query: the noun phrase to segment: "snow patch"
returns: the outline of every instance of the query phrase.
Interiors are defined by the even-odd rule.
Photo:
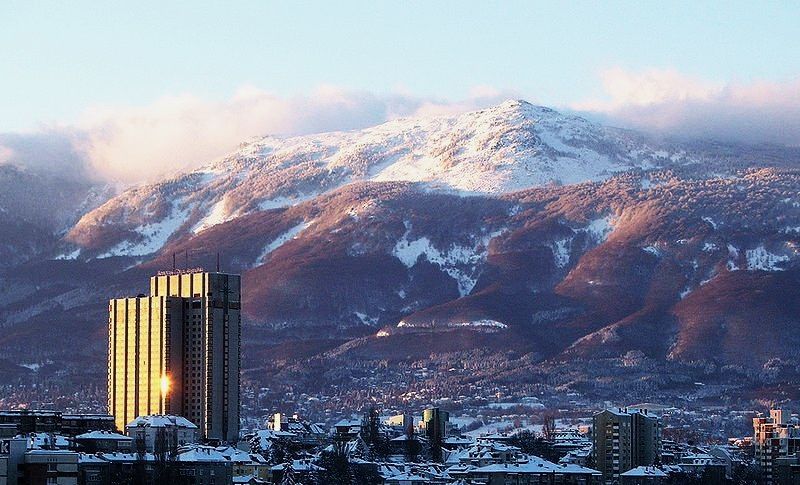
[[[739,269],[737,265],[737,261],[739,258],[739,251],[736,247],[731,244],[728,244],[727,247],[729,254],[729,258],[726,264],[727,269],[730,271],[735,271]]]
[[[490,319],[478,319],[480,320],[475,320],[455,322],[449,322],[445,324],[446,327],[455,328],[468,327],[489,330],[499,330],[508,328],[507,324]],[[397,325],[397,327],[411,327],[405,320],[401,320]]]
[[[198,222],[192,230],[192,232],[196,234],[208,228],[228,221],[233,218],[233,214],[229,214],[226,208],[227,203],[225,198],[223,198],[216,202],[206,216]]]
[[[654,247],[653,245],[642,248],[643,250],[644,251],[657,257],[661,257],[661,252],[655,245]]]
[[[572,238],[566,238],[554,242],[552,248],[555,263],[558,268],[563,268],[569,263],[570,259],[570,245],[572,241]]]
[[[422,256],[429,262],[438,266],[443,271],[456,280],[460,296],[466,296],[471,292],[477,282],[479,270],[478,266],[485,260],[488,253],[487,247],[490,240],[503,232],[501,229],[478,239],[472,247],[452,243],[446,251],[441,251],[432,245],[428,238],[423,236],[411,241],[408,240],[409,228],[401,239],[394,246],[392,253],[402,263],[408,268],[412,268]]]
[[[77,249],[69,253],[64,253],[59,255],[54,258],[57,260],[73,260],[77,259],[80,254],[81,250],[80,248]]]
[[[717,223],[710,217],[702,217],[702,220],[712,226],[712,227],[715,231],[718,227]]]
[[[505,329],[509,327],[504,323],[489,319],[480,319],[482,320],[466,321],[454,323],[451,323],[447,326],[458,327],[487,327],[492,328]]]
[[[155,223],[142,225],[133,230],[141,235],[141,240],[135,243],[126,240],[116,245],[106,252],[98,256],[98,260],[114,256],[143,256],[152,254],[162,248],[173,234],[184,224],[190,213],[190,208],[185,208],[176,210],[176,203],[173,203],[170,212],[165,218],[160,221]]]
[[[782,271],[785,269],[779,266],[780,263],[788,261],[789,257],[785,255],[778,255],[767,251],[762,244],[755,249],[746,251],[747,267],[748,271]]]
[[[371,326],[375,326],[378,322],[379,318],[377,317],[371,317],[365,313],[359,312],[353,312],[359,319],[363,325]]]
[[[293,227],[280,235],[274,240],[264,247],[260,255],[256,261],[256,266],[264,264],[267,256],[287,242],[298,237],[299,234],[310,226],[314,221],[309,222],[303,222]]]
[[[712,252],[716,251],[719,249],[717,245],[713,243],[706,242],[703,246],[702,251],[709,253]]]
[[[592,236],[593,239],[599,243],[605,242],[613,231],[616,219],[609,215],[604,217],[593,220],[584,228],[580,230]]]

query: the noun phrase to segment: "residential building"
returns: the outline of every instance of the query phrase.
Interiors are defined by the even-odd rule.
[[[75,436],[72,440],[76,449],[85,453],[114,452],[118,451],[129,452],[133,450],[133,439],[129,436],[119,434],[114,432],[106,431],[92,431]]]
[[[630,411],[620,408],[603,410],[593,416],[593,452],[595,468],[601,471],[606,482],[617,482],[622,473],[640,466],[650,466],[658,463],[660,450],[660,423],[658,418],[650,414],[645,410],[636,410]]]
[[[423,412],[422,426],[425,434],[431,442],[439,443],[443,443],[448,433],[449,413],[437,407],[425,409]]]
[[[668,474],[658,468],[650,466],[640,466],[629,470],[620,474],[619,483],[621,485],[659,485],[667,480]]]
[[[761,415],[753,417],[755,457],[757,463],[761,469],[764,480],[768,484],[774,483],[773,474],[775,461],[779,458],[794,455],[800,450],[800,428],[795,424],[789,422],[789,413],[780,409],[770,410],[769,417]]]
[[[143,447],[145,451],[150,453],[159,452],[167,452],[186,445],[196,444],[199,438],[198,433],[198,427],[185,418],[179,416],[165,415],[151,415],[138,417],[126,425],[126,433],[134,443],[134,451],[140,451],[135,448]]]
[[[48,485],[52,484],[65,485],[78,485],[78,462],[79,454],[73,451],[58,449],[34,449],[26,452],[23,463],[20,467],[21,475],[18,479],[18,483],[28,485]]]
[[[150,295],[115,299],[109,302],[108,406],[120,430],[140,415],[182,415],[197,425],[201,439],[217,442],[236,442],[239,434],[239,382],[241,319],[240,315],[241,295],[240,276],[198,269],[160,273],[150,278]]]
[[[6,410],[0,411],[0,427],[15,427],[15,434],[44,433],[57,433],[68,436],[74,436],[91,431],[114,431],[114,417],[108,414],[64,414],[60,411],[46,410],[36,410],[22,409],[20,410]]]

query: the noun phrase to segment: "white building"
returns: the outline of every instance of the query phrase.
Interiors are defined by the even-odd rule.
[[[126,425],[126,432],[133,440],[134,451],[143,441],[145,450],[152,453],[159,448],[164,451],[175,450],[181,446],[197,443],[199,438],[198,427],[187,419],[179,416],[167,415],[150,415],[138,417]]]

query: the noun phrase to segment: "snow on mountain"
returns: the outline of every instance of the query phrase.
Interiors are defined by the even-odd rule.
[[[447,250],[442,251],[433,246],[430,240],[426,237],[422,237],[408,241],[408,230],[403,238],[397,242],[392,253],[408,268],[412,268],[422,258],[437,266],[443,271],[457,281],[460,296],[465,296],[471,292],[477,281],[479,263],[485,261],[488,253],[487,249],[489,241],[498,236],[504,231],[496,231],[479,238],[475,242],[471,247],[453,243]]]
[[[156,251],[174,234],[198,233],[212,226],[252,212],[290,206],[355,181],[418,181],[424,189],[469,194],[499,194],[552,183],[565,184],[604,179],[618,172],[636,168],[646,169],[674,163],[693,163],[699,161],[681,149],[649,143],[645,137],[626,131],[597,125],[579,117],[566,115],[521,101],[509,101],[494,107],[457,116],[399,119],[369,129],[283,138],[269,136],[242,145],[237,151],[202,168],[156,184],[131,189],[84,216],[67,236],[68,241],[97,255],[139,254]]]
[[[297,238],[300,233],[311,225],[314,222],[304,222],[293,227],[279,236],[265,247],[256,261],[256,265],[264,264],[264,262],[271,253],[290,240]]]
[[[778,264],[789,261],[789,256],[785,255],[780,255],[774,254],[766,250],[764,246],[761,245],[754,249],[746,251],[747,265],[748,270],[775,271],[781,271],[784,269]]]

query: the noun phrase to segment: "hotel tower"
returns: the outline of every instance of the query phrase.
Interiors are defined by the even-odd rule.
[[[118,429],[124,430],[126,425],[138,416],[152,414],[170,414],[183,416],[197,425],[202,438],[213,441],[237,442],[239,430],[239,385],[241,324],[240,313],[241,291],[240,276],[199,270],[163,272],[150,278],[150,295],[115,299],[109,301],[108,406]]]

